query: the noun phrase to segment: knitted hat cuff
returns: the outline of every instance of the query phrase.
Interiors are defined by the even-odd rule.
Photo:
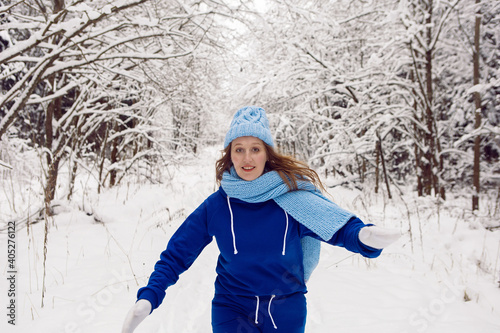
[[[239,137],[248,136],[252,136],[258,138],[270,146],[274,148],[274,144],[272,136],[269,130],[263,129],[261,125],[257,124],[249,123],[251,124],[241,124],[237,127],[232,127],[226,135],[224,143],[224,149],[235,139]]]

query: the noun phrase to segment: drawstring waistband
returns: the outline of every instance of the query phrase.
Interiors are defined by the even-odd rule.
[[[273,300],[275,297],[275,295],[272,295],[269,301],[268,308],[268,312],[269,318],[270,318],[273,325],[274,329],[277,329],[277,327],[272,316],[271,311],[271,304]],[[255,296],[257,300],[255,315],[255,324],[258,324],[258,315],[260,300],[259,296]]]
[[[271,299],[269,300],[268,309],[268,313],[273,325],[274,329],[277,329],[277,327],[271,314],[271,303],[274,298],[275,298],[275,295],[272,295]]]
[[[233,240],[234,255],[238,253],[236,245],[236,242],[234,228],[234,218],[230,201],[230,197],[228,195],[227,197],[227,201],[230,214],[231,226],[231,232]],[[284,256],[286,253],[286,240],[289,224],[289,220],[287,212],[284,209],[286,220],[286,225],[283,240],[283,244],[282,255]]]

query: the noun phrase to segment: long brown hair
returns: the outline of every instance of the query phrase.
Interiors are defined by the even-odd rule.
[[[301,180],[309,181],[324,192],[326,191],[317,173],[313,170],[305,163],[291,156],[282,154],[270,146],[265,143],[263,143],[266,149],[267,157],[268,158],[264,172],[272,171],[276,171],[291,190],[297,190],[298,188],[297,182]],[[231,143],[222,152],[222,156],[216,163],[216,180],[218,185],[220,186],[224,171],[230,171],[231,166],[233,165],[231,159]]]

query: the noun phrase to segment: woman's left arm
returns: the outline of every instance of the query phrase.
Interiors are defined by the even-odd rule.
[[[375,258],[379,256],[384,248],[397,240],[400,236],[399,231],[390,230],[378,227],[371,224],[366,224],[356,217],[352,217],[344,226],[337,231],[327,243],[333,245],[343,247],[352,252],[358,253],[369,258]],[[322,240],[321,238],[308,229],[303,227],[307,231],[302,235],[311,237]]]

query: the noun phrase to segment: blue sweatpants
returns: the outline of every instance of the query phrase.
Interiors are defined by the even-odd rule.
[[[212,323],[213,333],[304,333],[305,331],[307,308],[305,295],[302,292],[289,295],[281,296],[240,296],[221,294],[216,294],[212,302]]]

